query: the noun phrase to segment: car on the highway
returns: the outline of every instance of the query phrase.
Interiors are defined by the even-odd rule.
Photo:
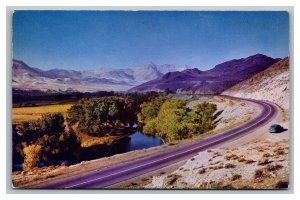
[[[271,133],[279,133],[283,131],[285,129],[280,125],[278,124],[274,124],[270,126],[269,131]]]

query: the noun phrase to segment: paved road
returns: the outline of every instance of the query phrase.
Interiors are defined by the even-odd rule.
[[[129,179],[170,165],[180,161],[185,160],[194,156],[199,152],[230,141],[234,140],[252,132],[256,128],[262,126],[270,121],[275,115],[277,111],[276,107],[271,104],[265,102],[245,99],[242,100],[250,101],[257,104],[261,107],[261,113],[253,119],[239,126],[216,135],[203,139],[196,140],[191,143],[183,145],[175,149],[164,151],[166,152],[161,152],[127,163],[117,165],[104,169],[87,173],[70,178],[50,183],[45,185],[41,185],[41,188],[56,188],[73,189],[96,188],[104,188],[109,186]]]

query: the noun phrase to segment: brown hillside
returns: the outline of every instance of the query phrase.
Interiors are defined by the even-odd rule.
[[[286,110],[289,109],[289,66],[289,58],[285,58],[269,67],[265,70],[257,74],[234,86],[230,88],[221,94],[254,99],[267,100],[275,103],[281,107]]]

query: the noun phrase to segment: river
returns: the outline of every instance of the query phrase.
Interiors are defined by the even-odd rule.
[[[101,158],[104,157],[112,156],[117,154],[129,152],[131,151],[144,149],[152,147],[159,146],[163,143],[161,139],[161,138],[153,136],[146,135],[139,131],[135,132],[114,145],[108,147],[98,146],[90,147],[92,148],[82,149],[82,151],[80,161],[84,161]],[[13,165],[13,171],[17,171],[22,170],[22,164],[20,163],[16,163],[14,164]],[[72,164],[72,163],[67,160],[63,160],[65,161],[58,161],[52,164],[56,165],[62,163],[69,164],[67,163]],[[39,166],[43,166],[46,164],[42,162],[37,165]]]

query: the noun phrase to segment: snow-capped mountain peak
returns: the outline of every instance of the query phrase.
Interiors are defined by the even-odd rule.
[[[27,90],[41,90],[46,91],[50,89],[53,90],[68,90],[72,89],[84,92],[88,91],[90,92],[103,90],[107,91],[112,90],[119,91],[123,91],[148,81],[162,77],[166,73],[173,71],[180,71],[184,69],[188,69],[188,66],[178,66],[169,64],[159,65],[152,63],[142,66],[119,69],[105,67],[92,70],[78,71],[72,70],[58,69],[42,70],[30,67],[21,61],[13,60],[13,88]]]

